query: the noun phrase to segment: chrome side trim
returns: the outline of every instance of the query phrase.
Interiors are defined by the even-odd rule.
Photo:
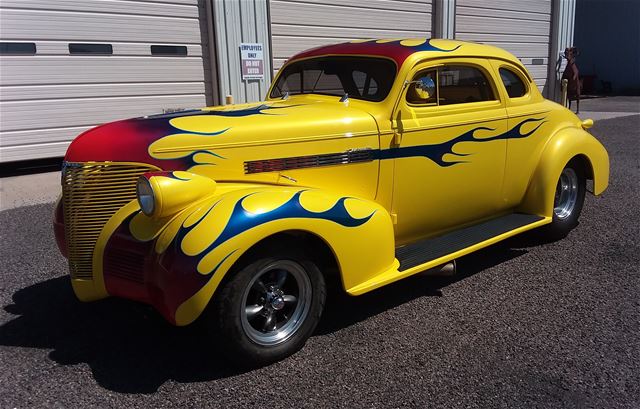
[[[273,172],[296,169],[347,164],[368,162],[374,160],[373,149],[368,148],[358,149],[349,150],[345,152],[305,156],[279,158],[250,161],[244,162],[244,170],[246,174]]]

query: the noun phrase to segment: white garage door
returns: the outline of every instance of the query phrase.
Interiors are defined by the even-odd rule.
[[[525,65],[535,80],[540,90],[543,90],[548,74],[548,63],[550,39],[550,25],[552,9],[550,0],[456,0],[455,39],[476,41],[493,45],[506,49],[518,57]]]
[[[176,109],[202,106],[206,104],[208,90],[206,62],[206,34],[200,34],[204,13],[197,0],[157,0],[150,2],[119,0],[2,0],[0,11],[0,162],[62,156],[71,140],[82,131],[98,124],[118,119]]]
[[[275,70],[279,69],[288,58],[300,51],[313,47],[356,39],[375,38],[393,38],[430,37],[432,32],[431,0],[313,0],[270,0],[270,8],[272,39],[272,50]]]

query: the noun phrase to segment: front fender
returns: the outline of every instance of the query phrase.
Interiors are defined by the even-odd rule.
[[[155,250],[158,255],[159,270],[183,276],[191,288],[178,292],[185,295],[179,300],[174,300],[175,316],[176,325],[185,325],[195,320],[205,308],[223,278],[238,259],[255,244],[268,237],[284,231],[301,230],[316,235],[326,242],[335,256],[340,270],[345,288],[350,288],[392,267],[395,261],[393,228],[390,216],[384,208],[372,201],[349,197],[322,190],[272,186],[241,189],[208,198],[188,208],[159,229],[157,222],[140,213],[131,221],[131,232],[141,240],[155,239]],[[187,277],[197,276],[195,280]]]
[[[553,207],[556,185],[562,171],[568,162],[575,157],[582,157],[590,167],[586,172],[592,174],[594,183],[593,194],[600,195],[607,188],[609,180],[609,157],[603,145],[592,135],[580,128],[564,128],[551,137],[544,148],[537,166],[533,174],[523,201],[518,211],[548,217],[553,216]]]

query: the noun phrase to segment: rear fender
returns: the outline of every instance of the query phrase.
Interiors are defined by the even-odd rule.
[[[552,217],[555,191],[558,179],[566,164],[575,157],[581,157],[587,165],[586,172],[593,177],[594,185],[593,193],[598,196],[607,188],[609,180],[609,160],[607,152],[601,143],[589,133],[579,128],[566,128],[559,131],[549,139],[543,151],[535,171],[531,179],[523,201],[517,210],[526,213],[535,214],[546,217]]]

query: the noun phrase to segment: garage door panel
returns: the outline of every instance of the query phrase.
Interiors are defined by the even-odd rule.
[[[3,87],[0,96],[0,101],[14,101],[44,99],[62,99],[75,98],[127,96],[136,95],[144,95],[148,96],[157,95],[167,95],[198,94],[202,92],[203,86],[203,82],[155,82],[151,83],[134,83],[100,84],[39,85],[7,86]]]
[[[356,39],[431,37],[432,29],[432,0],[373,0],[365,2],[358,0],[270,0],[273,65],[274,70],[278,70],[288,58],[306,49],[323,45],[348,41]]]
[[[542,44],[548,46],[549,36],[541,36],[519,35],[500,33],[502,34],[486,34],[463,32],[456,31],[456,39],[470,41],[472,41],[489,44],[496,44],[501,42],[516,43],[518,42]]]
[[[518,20],[518,24],[514,24],[513,20],[509,19],[459,15],[456,19],[456,33],[472,32],[481,34],[485,33],[490,34],[498,34],[508,32],[511,34],[528,35],[537,35],[541,33],[549,33],[550,27],[550,23],[547,21],[523,20]]]
[[[114,56],[151,56],[151,45],[172,45],[183,46],[187,48],[187,56],[192,57],[203,57],[203,46],[199,44],[170,44],[166,42],[159,43],[113,42],[109,42],[112,46]],[[69,41],[49,41],[41,40],[37,42],[37,56],[50,55],[69,55]],[[95,42],[86,42],[89,43],[97,43]],[[77,56],[72,57],[77,59]]]
[[[459,0],[457,4],[468,7],[475,7],[490,10],[515,10],[525,12],[532,12],[544,14],[549,14],[551,7],[551,0],[535,0],[531,1],[515,0]]]
[[[201,58],[176,58],[166,57],[147,58],[125,57],[87,57],[83,56],[23,57],[12,56],[0,59],[0,82],[4,85],[63,84],[122,82],[162,82],[176,79],[171,72],[179,72],[179,79],[183,81],[202,81],[204,77],[203,67]]]
[[[4,146],[0,146],[0,162],[9,162],[23,160],[28,160],[63,156],[68,148],[70,141],[65,142],[41,142],[33,145]]]
[[[193,6],[197,4],[197,0],[189,0],[182,3],[184,4],[172,4],[177,2],[166,2],[164,3],[129,0],[85,0],[81,1],[73,0],[2,0],[3,7],[10,8],[18,8],[30,10],[39,10],[62,11],[103,13],[121,13],[160,16],[172,16],[181,17],[198,18],[198,8]]]
[[[408,30],[404,29],[384,30],[377,28],[326,27],[318,28],[317,27],[311,28],[307,26],[288,24],[284,24],[272,23],[272,34],[274,38],[274,49],[277,45],[277,37],[289,37],[305,39],[306,38],[324,38],[328,37],[341,39],[338,41],[346,41],[347,39],[394,38],[408,38],[423,37],[429,33],[424,30]],[[302,49],[311,48],[303,41],[299,41],[300,45],[304,47]]]
[[[520,59],[534,79],[539,89],[543,89],[546,82],[548,71],[551,17],[551,2],[547,0],[531,0],[527,1],[513,0],[457,0],[456,7],[455,35],[457,39],[473,41],[494,45],[507,50]]]
[[[194,108],[206,105],[211,73],[206,58],[208,54],[206,28],[203,10],[198,5],[202,0],[86,0],[81,2],[68,0],[4,0],[0,5],[0,41],[35,42],[37,51],[35,55],[3,55],[0,60],[1,162],[63,155],[70,141],[87,128],[105,122],[169,110]],[[73,43],[109,43],[112,47],[112,55],[69,55],[69,45]],[[186,46],[187,56],[151,55],[151,45]]]
[[[542,65],[538,65],[524,64],[526,68],[534,79],[543,79],[547,77],[547,66],[546,64]]]
[[[291,2],[282,2],[275,0],[271,2],[271,15],[274,22],[278,21],[277,16],[294,15],[297,24],[313,27],[317,26],[324,27],[341,27],[366,28],[375,27],[381,29],[393,30],[400,26],[408,30],[423,30],[431,24],[423,20],[422,16],[416,13],[387,10],[383,13],[375,9],[359,8]]]
[[[3,132],[3,142],[2,147],[7,148],[23,146],[36,145],[45,141],[48,143],[53,143],[66,142],[70,141],[83,132],[93,127],[93,126],[68,127],[12,131]]]
[[[302,37],[280,36],[274,36],[273,39],[273,48],[272,48],[274,55],[283,56],[291,56],[299,51],[300,41],[304,42],[305,46],[310,48],[334,43],[338,43],[363,38],[379,38],[375,34],[363,31],[362,36],[355,35],[350,37]],[[407,33],[405,37],[411,37],[412,35]],[[420,33],[413,33],[413,36],[420,35]]]
[[[156,42],[200,43],[200,29],[198,19],[190,18],[174,18],[147,16],[74,12],[62,12],[6,9],[2,11],[2,23],[0,27],[0,37],[4,40],[19,39],[43,40],[92,41],[106,42],[115,41],[130,41],[134,37],[137,41]]]
[[[385,10],[403,11],[422,12],[426,11],[431,12],[431,0],[366,0],[366,8],[372,9]],[[363,7],[363,0],[302,0],[298,3],[303,3],[327,5],[357,7]],[[278,0],[272,0],[273,4]]]
[[[67,100],[63,103],[59,100],[13,101],[0,103],[0,109],[2,113],[2,120],[0,124],[0,132],[11,131],[27,128],[32,129],[92,125],[140,115],[159,113],[166,109],[185,109],[203,107],[206,103],[205,94],[199,95],[172,95],[145,97],[82,98]],[[3,145],[6,138],[3,134]]]
[[[457,6],[456,11],[459,16],[472,16],[485,17],[502,18],[526,20],[539,21],[550,21],[550,15],[541,13],[533,13],[509,10],[493,9],[474,7]]]
[[[512,53],[520,58],[539,58],[540,55],[546,55],[549,46],[545,43],[534,43],[500,42],[496,42],[492,41],[491,44],[492,45],[502,48]]]

